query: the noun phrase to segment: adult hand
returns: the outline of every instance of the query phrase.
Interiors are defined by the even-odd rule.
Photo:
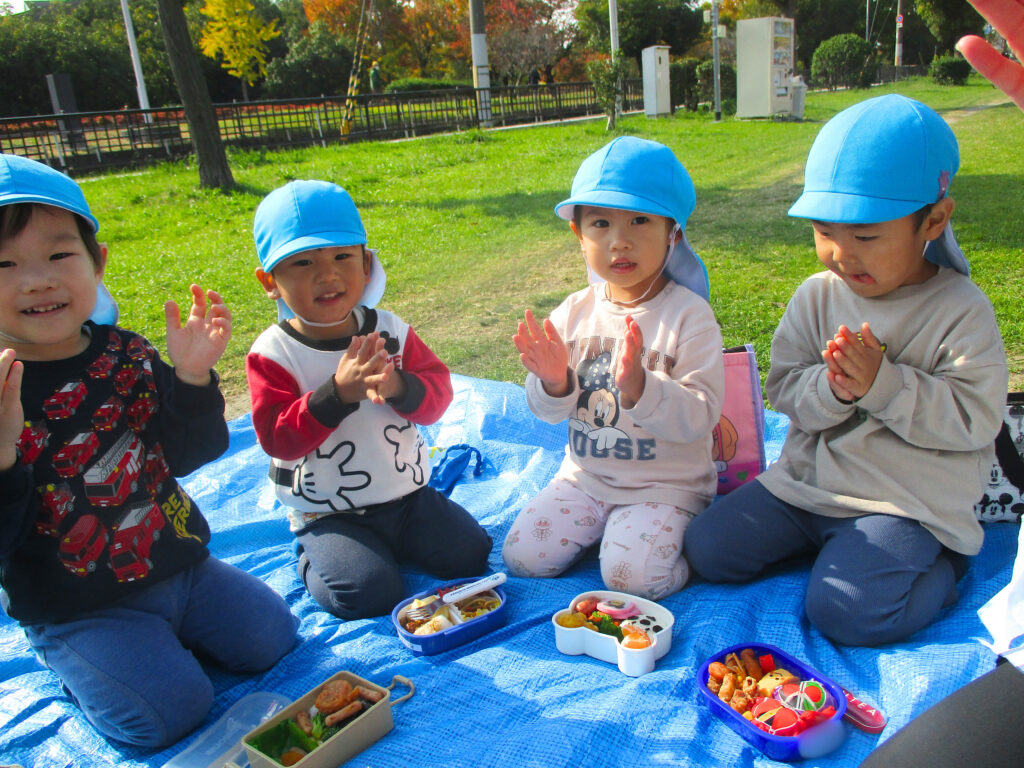
[[[1024,111],[1024,66],[1005,57],[979,36],[969,35],[959,39],[956,47],[977,71],[1010,97]],[[1007,41],[1010,48],[1019,60],[1024,58],[1024,0],[969,0],[976,10],[989,21],[992,25]]]
[[[219,294],[212,290],[204,291],[199,285],[193,284],[189,287],[192,295],[192,306],[186,321],[182,326],[180,309],[174,301],[166,301],[165,308],[168,356],[175,368],[176,376],[184,382],[198,386],[206,386],[210,380],[210,371],[224,353],[232,331],[231,313]]]
[[[513,342],[520,354],[521,361],[528,370],[539,378],[548,394],[557,397],[565,396],[571,388],[569,384],[568,350],[548,317],[543,321],[543,327],[538,323],[529,309],[525,311],[525,321],[519,322]]]

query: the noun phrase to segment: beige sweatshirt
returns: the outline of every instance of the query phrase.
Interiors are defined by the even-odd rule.
[[[945,267],[923,284],[902,287],[880,298],[859,298],[836,276],[828,271],[810,277],[795,292],[773,338],[770,369],[765,389],[771,405],[792,419],[780,459],[757,478],[774,496],[803,509],[834,518],[879,512],[919,520],[942,544],[967,555],[978,553],[984,534],[973,512],[993,459],[993,441],[1001,425],[1008,380],[1005,352],[990,301],[970,279]],[[866,320],[887,349],[871,389],[854,404],[838,401],[829,387],[821,352],[842,323],[856,331]]]
[[[549,397],[538,378],[528,373],[526,384],[528,403],[538,417],[552,424],[569,418],[569,445],[557,476],[570,479],[592,497],[615,505],[648,501],[671,504],[696,514],[714,498],[718,479],[712,459],[712,431],[720,417],[724,383],[721,333],[708,303],[686,288],[670,282],[657,296],[631,309],[620,307],[603,298],[603,284],[594,285],[573,294],[551,313],[551,320],[570,349],[573,391],[563,398]],[[626,315],[633,315],[645,338],[642,360],[646,371],[644,393],[632,409],[620,408],[614,376],[622,349]]]

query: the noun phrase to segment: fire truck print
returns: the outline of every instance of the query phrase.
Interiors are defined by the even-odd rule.
[[[124,404],[116,395],[112,395],[109,399],[99,406],[93,414],[92,419],[93,426],[96,431],[111,431],[116,427],[125,409]]]
[[[123,582],[144,578],[149,572],[153,564],[148,558],[153,543],[159,539],[161,530],[167,522],[158,506],[151,501],[131,505],[116,525],[109,549],[109,565],[118,581]]]
[[[114,375],[114,381],[117,392],[123,397],[127,397],[142,375],[142,368],[131,364],[126,364],[119,368]]]
[[[141,467],[142,444],[133,433],[125,432],[109,450],[86,471],[83,477],[86,495],[94,506],[106,507],[121,505],[130,493],[136,489]]]
[[[53,454],[52,463],[55,471],[60,477],[69,478],[83,471],[86,465],[99,448],[99,440],[95,432],[81,432],[66,443],[60,450]]]
[[[48,444],[50,435],[44,420],[26,422],[24,428],[19,438],[18,445],[22,464],[30,465],[39,457]]]
[[[110,330],[108,338],[108,342],[106,346],[106,350],[113,352],[120,352],[123,348],[121,338],[116,330]]]
[[[59,391],[52,395],[43,402],[42,408],[48,418],[55,420],[68,418],[75,413],[85,396],[87,391],[84,383],[79,380],[64,385]]]
[[[141,362],[150,358],[153,347],[148,343],[146,339],[140,336],[134,336],[129,341],[125,351],[130,358],[136,361]]]
[[[74,497],[67,482],[57,484],[48,484],[37,489],[40,499],[39,513],[35,522],[35,527],[38,534],[59,537],[59,526],[62,520],[74,509]]]
[[[103,552],[109,539],[108,533],[100,520],[94,515],[88,514],[81,517],[61,540],[59,547],[59,556],[65,568],[72,574],[83,577],[95,571],[100,556]]]
[[[92,362],[87,368],[87,373],[90,378],[97,380],[107,379],[111,377],[114,366],[116,365],[117,359],[114,355],[108,354],[104,354]]]
[[[157,408],[156,400],[151,392],[144,392],[128,407],[127,412],[128,426],[135,432],[141,434],[144,430],[152,414],[156,412]]]
[[[146,452],[144,467],[144,476],[147,490],[154,498],[162,488],[163,481],[169,478],[171,474],[160,443],[156,443]]]

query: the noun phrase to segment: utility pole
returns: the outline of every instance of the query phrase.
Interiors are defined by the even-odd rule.
[[[712,0],[711,17],[711,29],[713,45],[714,95],[714,100],[715,122],[721,122],[721,98],[720,75],[719,32],[719,0]]]
[[[470,0],[469,6],[471,39],[471,49],[474,87],[476,91],[478,114],[478,120],[481,126],[489,127],[493,124],[492,115],[488,58],[485,31],[485,21],[483,0]]]
[[[134,31],[127,0],[120,0],[129,46],[131,59],[135,76],[140,109],[148,110],[150,107]],[[151,122],[152,116],[147,113],[144,118],[147,122]]]
[[[864,37],[865,41],[870,41],[870,0],[865,0],[865,32]]]
[[[903,11],[903,0],[897,0],[896,32],[895,41],[894,63],[896,67],[902,66],[903,56],[903,24],[904,20]]]
[[[619,51],[619,38],[617,12],[617,0],[608,0],[609,16],[610,42],[610,49],[612,62],[615,61]],[[615,110],[615,120],[622,114],[621,103],[621,94],[622,86],[620,81],[618,85],[618,94],[616,97]]]

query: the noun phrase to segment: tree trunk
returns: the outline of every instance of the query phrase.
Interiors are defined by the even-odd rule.
[[[200,186],[227,190],[235,186],[219,131],[207,85],[202,75],[195,47],[190,37],[181,0],[157,0],[159,19],[172,73],[182,102],[199,170]]]

